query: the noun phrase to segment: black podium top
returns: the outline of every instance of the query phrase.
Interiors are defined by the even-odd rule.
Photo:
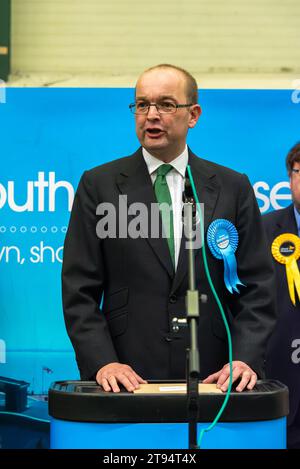
[[[164,394],[135,394],[124,391],[119,393],[104,392],[102,388],[94,382],[76,381],[60,381],[52,384],[49,391],[49,413],[53,418],[73,421],[107,423],[132,423],[187,422],[187,399],[186,394],[176,394],[172,393]],[[240,393],[233,391],[230,396],[229,400],[220,420],[224,422],[234,422],[268,420],[277,419],[288,415],[288,390],[286,386],[276,380],[260,380],[253,390]],[[200,405],[198,422],[211,422],[219,410],[225,398],[225,393],[220,394],[212,393],[203,393],[199,395]],[[163,385],[169,385],[166,380]],[[156,383],[155,380],[148,383]]]

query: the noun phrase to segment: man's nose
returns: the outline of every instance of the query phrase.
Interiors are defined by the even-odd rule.
[[[160,118],[160,115],[155,104],[151,104],[149,107],[148,113],[147,116],[148,119],[155,119]]]

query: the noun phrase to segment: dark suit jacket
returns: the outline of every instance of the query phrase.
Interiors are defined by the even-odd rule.
[[[75,350],[78,365],[82,379],[92,378],[99,368],[111,362],[118,361],[129,365],[146,379],[179,379],[185,377],[185,350],[188,344],[188,335],[185,329],[175,333],[171,330],[172,319],[186,317],[185,298],[187,286],[187,265],[186,250],[181,248],[177,271],[174,273],[166,239],[121,238],[99,240],[94,229],[97,223],[96,208],[100,202],[114,203],[119,219],[118,200],[120,194],[128,196],[128,203],[143,202],[148,206],[156,202],[152,182],[140,148],[135,154],[97,167],[83,174],[75,198],[64,248],[64,258],[62,275],[64,312],[67,329]],[[246,176],[199,158],[189,151],[189,159],[200,202],[204,202],[205,233],[211,221],[220,218],[229,219],[237,228],[240,239],[236,255],[240,280],[248,287],[241,289],[241,293],[232,295],[225,288],[223,277],[223,261],[214,258],[207,247],[207,253],[212,279],[230,320],[233,343],[233,358],[247,363],[263,377],[265,345],[275,323],[274,292],[274,274],[272,262],[261,223],[261,217],[252,188]],[[227,337],[220,313],[205,276],[202,257],[200,248],[195,254],[197,286],[200,292],[208,296],[207,304],[200,304],[199,341],[202,378],[218,370],[228,361]],[[99,305],[103,293],[103,306],[99,312]],[[120,216],[126,214],[124,205]]]
[[[292,425],[300,406],[300,381],[299,364],[292,362],[292,354],[295,349],[291,346],[294,339],[300,339],[300,305],[298,300],[295,307],[291,302],[288,290],[285,265],[283,265],[274,260],[274,264],[276,269],[276,277],[277,285],[276,287],[279,316],[278,322],[269,342],[268,346],[267,355],[266,371],[269,378],[276,378],[288,386],[290,393],[290,411],[288,419],[289,425]],[[270,246],[276,237],[284,233],[292,233],[298,236],[298,232],[292,203],[288,208],[269,213],[264,216],[263,220]],[[300,421],[299,424],[299,436],[298,440],[300,444]],[[298,268],[300,264],[298,260]]]

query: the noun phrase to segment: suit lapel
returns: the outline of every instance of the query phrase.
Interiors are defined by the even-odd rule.
[[[149,235],[144,232],[145,238],[150,245],[158,259],[169,274],[172,279],[174,275],[174,270],[166,238],[159,237],[157,238],[152,238],[150,232],[150,222],[151,204],[157,203],[150,175],[149,174],[148,169],[142,154],[142,149],[140,148],[137,152],[127,159],[126,165],[117,178],[116,182],[120,192],[124,195],[127,195],[127,201],[128,207],[132,204],[138,202],[146,205],[148,212],[148,227]]]
[[[282,214],[283,216],[279,219],[277,220],[276,225],[274,232],[274,238],[280,234],[285,233],[290,233],[294,234],[298,236],[298,229],[295,217],[294,210],[294,205],[292,204],[287,207],[288,208],[282,209]]]
[[[210,169],[204,160],[201,159],[196,156],[189,150],[189,162],[197,193],[200,204],[203,204],[202,209],[204,212],[204,233],[206,233],[208,225],[209,225],[212,219],[217,201],[219,196],[220,187],[217,181],[215,172]],[[184,279],[187,274],[188,268],[188,263],[186,245],[187,240],[184,234],[184,229],[183,229],[180,252],[179,256],[177,269],[172,286],[172,292],[176,291]],[[202,248],[195,249],[195,259],[196,259]],[[199,224],[196,229],[200,229]]]

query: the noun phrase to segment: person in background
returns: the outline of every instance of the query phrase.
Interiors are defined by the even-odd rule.
[[[276,272],[276,290],[279,319],[268,345],[266,360],[266,377],[277,379],[288,386],[290,409],[288,418],[287,439],[288,448],[300,448],[300,305],[298,293],[293,281],[290,281],[290,290],[288,283],[286,261],[295,260],[296,270],[300,266],[298,249],[300,249],[300,143],[297,143],[289,152],[286,158],[286,166],[289,177],[292,196],[292,202],[287,208],[271,212],[263,216],[263,223],[268,237],[269,245],[272,250]]]

